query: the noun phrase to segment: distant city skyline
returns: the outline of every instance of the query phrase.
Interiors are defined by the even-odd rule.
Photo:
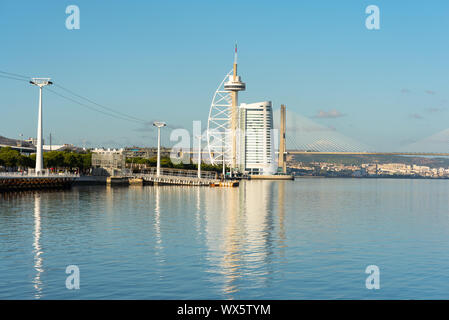
[[[0,35],[2,43],[0,70],[30,77],[50,77],[54,83],[103,105],[140,119],[142,123],[121,120],[97,113],[60,97],[44,89],[44,139],[51,131],[54,144],[68,143],[89,147],[156,146],[157,135],[151,124],[155,120],[167,121],[169,127],[163,130],[163,142],[167,145],[170,128],[182,127],[192,130],[192,121],[201,120],[205,129],[213,91],[232,66],[235,42],[239,48],[239,73],[247,85],[247,90],[240,95],[240,103],[271,100],[275,111],[283,104],[287,104],[287,110],[311,121],[318,126],[370,146],[379,151],[395,151],[410,147],[442,152],[449,150],[449,98],[447,77],[449,73],[447,32],[449,3],[445,1],[415,2],[383,0],[353,2],[307,1],[230,1],[225,4],[207,1],[141,2],[103,2],[77,1],[73,3],[80,8],[80,30],[67,30],[65,26],[67,4],[50,1],[32,2],[1,2],[0,7]],[[0,135],[15,139],[36,137],[38,90],[25,82],[0,77],[1,99]],[[380,8],[380,30],[368,30],[365,26],[365,8],[372,3]],[[51,87],[59,93],[66,95],[61,89]],[[236,9],[233,15],[227,9],[232,7]]]

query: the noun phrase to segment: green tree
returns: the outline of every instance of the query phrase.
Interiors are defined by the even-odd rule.
[[[64,167],[64,160],[65,160],[64,156],[64,152],[58,151],[52,151],[44,153],[44,166],[47,168],[53,168]]]
[[[92,156],[91,152],[89,152],[85,154],[80,155],[82,156],[82,170],[86,170],[90,168],[91,166],[91,162]]]
[[[28,168],[35,167],[35,160],[34,160],[29,156],[20,155],[19,162],[18,161],[19,166],[23,167],[24,168]]]
[[[19,165],[20,154],[18,151],[14,150],[9,147],[5,147],[7,148],[1,148],[0,151],[0,162],[1,162],[3,166],[11,168],[16,167]]]
[[[77,168],[79,163],[77,158],[75,154],[70,152],[71,153],[65,153],[64,156],[64,167],[71,169],[73,168]]]

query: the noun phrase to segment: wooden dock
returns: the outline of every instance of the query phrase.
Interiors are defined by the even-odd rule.
[[[155,167],[151,169],[148,173],[133,174],[132,179],[143,179],[143,184],[162,185],[169,185],[192,186],[232,186],[237,187],[238,183],[233,183],[228,182],[224,183],[219,180],[216,172],[205,171],[201,172],[201,178],[198,177],[198,172],[195,170],[189,170],[169,168],[161,168],[159,176]]]
[[[210,186],[213,187],[238,187],[239,185],[239,181],[235,181],[233,180],[231,181],[219,181],[211,184]]]
[[[193,177],[179,176],[163,175],[159,175],[159,176],[151,174],[137,174],[133,176],[134,179],[137,178],[143,179],[145,185],[149,183],[155,185],[173,185],[196,186],[209,186],[214,183],[218,182],[220,180],[214,179],[201,178]]]

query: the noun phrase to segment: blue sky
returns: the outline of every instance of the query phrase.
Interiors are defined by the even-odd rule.
[[[28,76],[48,76],[61,85],[96,102],[148,121],[163,119],[175,127],[192,128],[191,120],[202,120],[205,127],[213,93],[226,72],[232,68],[234,42],[239,44],[239,71],[248,88],[240,96],[240,102],[272,101],[276,110],[282,102],[291,111],[374,147],[379,151],[396,150],[449,128],[449,94],[448,90],[449,60],[449,1],[439,1],[259,1],[44,1],[0,1],[0,70]],[[155,145],[156,137],[152,128],[102,115],[46,92],[44,98],[45,136],[52,132],[55,143],[69,143],[91,146]],[[20,132],[27,137],[36,135],[38,89],[23,82],[0,78],[0,135],[18,139]],[[380,8],[380,30],[368,30],[365,26],[365,8],[372,3]],[[66,6],[76,4],[81,12],[81,30],[66,30]]]

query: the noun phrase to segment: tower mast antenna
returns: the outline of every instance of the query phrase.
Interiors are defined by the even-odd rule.
[[[231,165],[230,163],[231,173],[237,169],[237,148],[238,118],[238,92],[246,90],[246,85],[241,80],[240,76],[237,75],[237,44],[235,44],[235,51],[233,69],[233,76],[229,75],[229,79],[224,85],[224,89],[231,93],[231,113],[230,121],[229,125],[232,142],[231,147]]]
[[[236,80],[237,72],[237,60],[238,56],[237,49],[237,43],[235,43],[235,48],[234,59],[233,74],[233,78],[234,82]]]

